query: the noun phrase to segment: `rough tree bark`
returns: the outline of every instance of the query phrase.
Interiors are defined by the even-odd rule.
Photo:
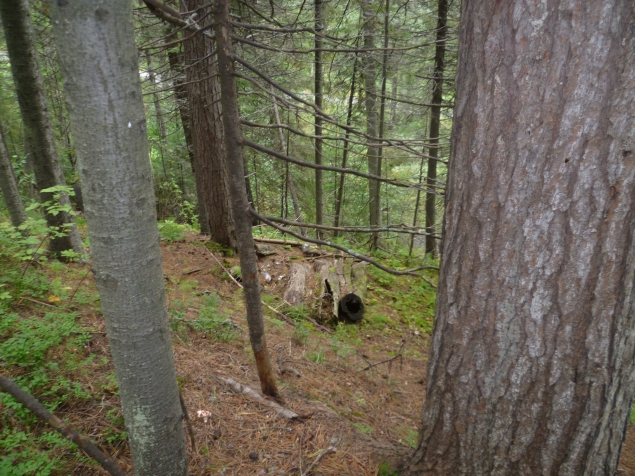
[[[431,346],[421,440],[409,469],[415,475],[614,475],[635,390],[635,234],[635,3],[629,0],[552,1],[548,2],[465,0],[462,5],[455,118],[434,333]]]
[[[218,59],[223,111],[223,122],[225,130],[225,141],[229,171],[232,212],[236,228],[236,232],[244,290],[250,341],[255,358],[262,390],[265,395],[277,397],[278,392],[266,344],[258,275],[258,267],[251,227],[251,222],[243,172],[244,168],[244,158],[243,141],[238,104],[238,98],[234,72],[229,9],[228,0],[216,0],[215,5],[215,30],[218,49]]]
[[[0,15],[5,32],[6,40],[17,97],[25,129],[25,136],[28,141],[33,158],[32,162],[37,186],[41,190],[65,184],[61,166],[57,152],[54,136],[49,114],[43,80],[39,65],[38,54],[27,0],[12,1],[8,0],[0,0]],[[72,215],[65,212],[61,212],[55,215],[46,212],[45,216],[48,227],[66,229],[66,236],[52,237],[49,244],[49,250],[60,258],[60,252],[71,250],[83,254],[83,246]],[[53,200],[53,193],[40,193],[41,202]],[[60,204],[70,206],[69,196],[62,194]],[[67,229],[64,224],[71,224]]]
[[[235,250],[237,246],[233,220],[230,210],[229,187],[226,153],[223,141],[224,136],[217,63],[213,42],[203,34],[196,34],[184,42],[186,73],[195,163],[195,173],[199,174],[206,206],[211,240]],[[197,11],[196,18],[202,19],[198,26],[203,27],[211,25],[211,5],[205,0],[186,0],[180,4],[189,12]]]
[[[8,209],[12,224],[16,228],[26,221],[26,215],[23,203],[19,193],[19,190],[10,156],[6,146],[2,125],[0,123],[0,190]]]
[[[196,173],[195,161],[193,152],[194,148],[192,139],[190,106],[188,100],[188,95],[185,83],[185,73],[183,70],[183,53],[172,52],[168,52],[168,57],[171,71],[173,76],[175,95],[175,100],[183,128],[183,132],[190,162],[191,169],[195,179],[195,184],[198,207],[198,217],[201,234],[210,235],[209,222],[203,189],[201,175]]]
[[[366,116],[366,131],[369,136],[378,137],[378,121],[376,81],[377,73],[377,63],[374,51],[366,51],[362,57],[362,68],[364,76]],[[376,12],[372,0],[362,0],[363,26],[363,41],[365,49],[370,50],[375,49],[375,30]],[[370,179],[369,184],[369,195],[370,225],[379,227],[381,224],[380,181]],[[370,140],[367,149],[368,173],[377,176],[381,176],[381,165],[379,155],[379,148],[376,141]],[[378,247],[379,233],[373,233],[370,247],[374,249]]]
[[[425,239],[425,251],[433,256],[436,252],[436,226],[436,208],[437,160],[439,153],[439,143],[441,108],[443,96],[443,83],[445,52],[445,43],[447,28],[448,0],[438,0],[438,17],[436,34],[435,63],[432,84],[433,91],[429,135],[429,156],[427,170],[426,182],[429,190],[426,194],[425,205],[425,223],[427,235]]]
[[[94,272],[100,296],[119,387],[136,475],[186,475],[187,469],[181,409],[171,346],[150,162],[137,54],[134,39],[131,3],[126,0],[79,0],[71,2],[50,2],[54,35],[58,48],[77,152],[80,178],[85,190],[85,214],[89,231]]]

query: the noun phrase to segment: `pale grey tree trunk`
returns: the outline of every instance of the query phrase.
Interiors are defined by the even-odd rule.
[[[377,87],[376,89],[377,66],[376,53],[370,50],[375,49],[375,38],[376,34],[374,24],[376,20],[376,11],[372,0],[362,0],[363,28],[363,43],[366,50],[362,57],[362,67],[365,84],[366,130],[368,135],[374,138],[378,135]],[[369,179],[369,197],[370,225],[379,227],[381,224],[380,181]],[[381,163],[379,155],[379,148],[377,142],[373,140],[369,140],[367,151],[368,168],[369,174],[381,176]],[[372,236],[371,248],[378,248],[379,234],[375,232]]]
[[[169,329],[150,163],[137,53],[135,48],[131,4],[126,0],[77,0],[50,3],[54,34],[58,48],[77,153],[80,178],[84,189],[85,214],[88,226],[95,274],[119,386],[135,471],[138,476],[186,475],[187,469],[181,411]]]
[[[243,172],[244,162],[243,137],[241,127],[236,84],[233,74],[234,69],[230,27],[229,0],[216,0],[215,5],[215,30],[218,49],[218,58],[220,82],[222,92],[223,120],[229,172],[232,212],[234,220],[242,273],[250,341],[255,358],[262,391],[266,395],[277,397],[278,391],[266,343],[258,274],[258,267],[251,227],[251,222]]]
[[[26,222],[26,215],[22,199],[21,199],[18,186],[10,156],[6,146],[2,125],[0,123],[0,190],[8,209],[12,224],[15,228]]]
[[[635,3],[630,0],[551,1],[547,2],[464,0],[462,6],[455,115],[434,334],[431,346],[421,440],[410,469],[416,475],[615,475],[635,388]]]
[[[65,184],[60,161],[57,153],[38,56],[33,28],[30,16],[28,0],[0,0],[0,15],[4,29],[14,82],[19,105],[25,129],[25,136],[28,141],[33,158],[32,162],[37,186],[39,190]],[[60,258],[59,252],[72,250],[78,253],[83,253],[82,243],[72,215],[62,212],[55,215],[46,212],[45,217],[49,228],[63,229],[65,224],[70,224],[64,237],[50,237],[49,250]],[[39,193],[42,203],[53,199],[53,193]],[[61,195],[60,204],[70,206],[68,195]]]

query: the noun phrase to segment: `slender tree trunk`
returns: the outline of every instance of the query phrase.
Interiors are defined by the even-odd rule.
[[[13,227],[18,227],[26,221],[26,215],[23,203],[19,193],[19,190],[10,156],[6,146],[2,125],[0,123],[0,190],[8,209]]]
[[[365,100],[367,120],[367,134],[372,137],[378,137],[377,97],[376,86],[377,66],[374,52],[366,51],[363,55],[362,61],[365,84]],[[373,24],[376,17],[373,0],[362,0],[363,18],[363,29],[364,49],[369,50],[375,49],[375,33]],[[380,227],[381,223],[380,181],[369,179],[369,196],[370,226]],[[381,174],[379,151],[377,141],[369,140],[367,155],[369,174],[380,176]],[[379,233],[373,233],[371,241],[371,249],[377,249],[379,240]]]
[[[295,216],[295,220],[299,223],[303,223],[303,222],[293,178],[289,170],[289,165],[287,162],[286,167],[286,183],[291,193]],[[279,127],[281,124],[276,97],[272,93],[272,98],[276,123]],[[280,143],[280,151],[283,153],[289,153],[285,149],[284,135],[280,126],[277,130]],[[302,235],[306,237],[306,229],[301,227],[300,230]]]
[[[379,119],[379,137],[383,139],[385,134],[385,107],[386,97],[387,71],[389,54],[388,50],[389,42],[389,24],[390,0],[385,0],[384,25],[384,31],[383,46],[384,48],[382,62],[382,74],[381,93]],[[380,177],[382,173],[383,147],[383,142],[378,149],[377,166]],[[387,214],[387,221],[389,224],[388,200],[387,183],[386,185],[386,203],[385,203]],[[374,236],[375,243],[374,247],[377,247],[378,234]],[[381,224],[381,207],[378,212],[379,214],[379,220]],[[379,193],[382,185],[378,182],[378,191]]]
[[[323,106],[323,68],[322,53],[321,49],[323,44],[322,38],[320,35],[324,27],[323,22],[323,9],[322,0],[314,0],[315,28],[316,32],[314,41],[316,50],[315,53],[314,70],[315,74],[314,83],[314,92],[315,104],[321,112]],[[316,224],[323,225],[323,204],[324,200],[323,193],[323,185],[322,170],[315,169],[316,193]],[[318,136],[315,140],[315,163],[319,165],[323,164],[323,141],[321,138],[323,129],[322,126],[322,118],[319,114],[315,114],[315,135]],[[317,229],[317,235],[318,239],[322,239],[322,231]]]
[[[334,227],[339,227],[341,218],[341,210],[343,198],[345,176],[345,172],[340,174],[335,206]],[[357,68],[357,55],[353,64],[353,69],[351,82],[351,86],[348,103],[346,125],[350,127],[352,120],[352,115],[355,87]],[[348,140],[351,133],[346,129],[341,168],[346,168],[349,148],[349,144]],[[335,238],[339,235],[337,230],[333,232]]]
[[[167,179],[167,171],[163,151],[167,136],[160,98],[156,91],[157,87],[156,76],[152,64],[151,56],[149,50],[146,50],[145,53],[148,72],[148,78],[151,84],[152,90],[152,95],[155,115],[158,127],[160,143],[159,147],[160,149],[162,167],[164,172],[164,175]]]
[[[223,142],[223,129],[222,112],[218,79],[218,66],[215,56],[213,42],[203,34],[196,34],[184,42],[187,85],[190,109],[196,173],[200,176],[208,216],[209,230],[211,240],[235,250],[237,245],[233,221],[230,211],[229,184],[225,146]],[[207,15],[212,7],[204,7],[210,3],[203,0],[184,0],[181,4],[188,12],[197,11],[196,18],[205,18],[198,26],[203,27],[211,24],[211,15]]]
[[[615,475],[635,390],[635,140],[635,3],[626,0],[554,1],[547,2],[464,0],[461,13],[456,105],[434,333],[431,345],[421,438],[410,469],[416,475]]]
[[[198,204],[198,217],[201,234],[210,235],[209,220],[203,187],[202,174],[197,174],[196,169],[194,155],[194,147],[192,137],[190,106],[188,98],[187,88],[185,84],[185,75],[183,69],[183,53],[172,52],[168,52],[168,57],[171,69],[174,77],[175,91],[175,99],[181,121],[192,172],[194,176],[197,200]]]
[[[436,234],[436,200],[437,178],[437,160],[439,153],[439,143],[441,108],[443,96],[442,88],[443,84],[445,49],[445,43],[447,27],[448,0],[438,0],[438,16],[435,55],[435,64],[432,85],[433,90],[429,136],[429,155],[426,180],[428,190],[426,194],[425,207],[426,212],[425,223],[427,233],[426,237],[425,251],[434,257],[436,253],[436,240],[433,235]]]
[[[250,341],[255,357],[262,390],[265,395],[277,397],[278,392],[266,344],[258,275],[258,267],[250,221],[250,216],[243,174],[244,166],[244,158],[243,141],[238,104],[238,99],[234,71],[230,26],[229,5],[228,0],[217,0],[215,4],[215,29],[218,48],[218,58],[223,109],[223,121],[225,129],[225,142],[230,174],[230,187],[232,207],[239,251],[248,321]]]
[[[121,395],[123,409],[136,474],[140,476],[186,475],[187,467],[181,409],[174,365],[166,304],[151,168],[137,54],[134,37],[131,3],[126,0],[78,0],[71,2],[50,2],[53,27],[63,72],[74,138],[76,144],[81,182],[90,193],[85,195],[85,214],[89,231],[94,270]]]
[[[40,191],[55,186],[66,185],[57,153],[53,131],[48,110],[42,75],[39,66],[38,55],[27,0],[12,1],[8,0],[0,0],[0,14],[5,33],[10,62],[20,109],[25,128],[25,132],[33,157],[33,165],[37,187]],[[49,250],[60,258],[60,252],[70,250],[83,254],[82,243],[72,215],[62,211],[56,215],[45,213],[47,224],[50,228],[67,230],[65,236],[50,238]],[[39,193],[42,203],[53,199],[53,193]],[[60,204],[70,206],[69,196],[62,194]]]

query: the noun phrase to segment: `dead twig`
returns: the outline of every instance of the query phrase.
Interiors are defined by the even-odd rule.
[[[329,446],[329,447],[322,450],[320,452],[316,457],[313,462],[309,465],[305,472],[302,472],[301,467],[300,470],[302,476],[307,476],[311,471],[319,462],[325,455],[331,453],[335,453],[338,449],[334,446]]]
[[[277,403],[266,399],[252,389],[235,381],[232,379],[226,377],[216,376],[215,378],[229,387],[234,393],[244,394],[256,401],[272,408],[281,416],[288,419],[295,420],[300,418],[300,416],[294,412],[283,407]]]
[[[51,413],[35,398],[23,390],[10,379],[0,375],[0,388],[11,395],[19,402],[35,414],[41,420],[49,424],[59,432],[67,439],[72,441],[90,457],[96,461],[113,476],[125,476],[125,473],[119,467],[114,460],[107,456],[93,443],[87,438],[68,425],[63,421]]]
[[[183,417],[186,423],[187,428],[191,443],[193,452],[196,453],[196,446],[195,441],[194,434],[188,412],[182,395],[181,391],[179,391],[179,396],[181,408],[183,413]]]
[[[196,269],[186,272],[182,274],[184,276],[194,274],[198,272],[202,271],[202,268],[197,268],[199,269]]]
[[[403,357],[402,350],[407,341],[403,340],[397,354],[387,359],[374,363],[369,362],[365,356],[360,356],[369,364],[364,368],[359,371],[364,371],[369,370],[373,367],[386,363],[389,363],[389,373],[391,368],[392,362],[400,358],[400,365],[403,366]]]

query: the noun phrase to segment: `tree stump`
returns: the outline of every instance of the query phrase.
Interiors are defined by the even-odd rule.
[[[310,267],[308,264],[300,263],[292,263],[290,267],[290,274],[288,286],[284,294],[284,300],[292,306],[297,306],[304,304],[306,281],[307,276],[310,271]]]

